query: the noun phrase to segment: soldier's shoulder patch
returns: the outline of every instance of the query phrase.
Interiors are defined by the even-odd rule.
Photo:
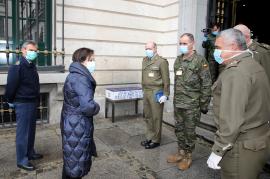
[[[167,60],[167,59],[161,56],[160,57],[159,55],[160,59],[168,61]]]
[[[259,43],[259,46],[268,50],[270,50],[270,45],[263,43]]]
[[[225,67],[228,68],[226,69],[233,67],[237,67],[240,61],[239,60],[235,60],[233,61]]]
[[[208,68],[209,65],[206,63],[205,62],[202,66],[204,67],[202,68]]]

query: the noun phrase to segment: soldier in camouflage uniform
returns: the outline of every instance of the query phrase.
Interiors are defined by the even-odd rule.
[[[218,76],[219,72],[219,67],[218,63],[214,60],[213,54],[215,47],[215,41],[216,37],[218,34],[220,30],[220,25],[218,24],[213,24],[212,26],[211,33],[207,34],[205,34],[206,38],[204,40],[202,44],[202,47],[207,49],[206,56],[206,58],[208,62],[211,76],[212,80],[212,82],[213,84],[216,80]]]
[[[254,58],[257,62],[261,64],[265,71],[268,77],[269,83],[270,81],[270,46],[266,44],[260,43],[252,39],[251,38],[251,34],[250,29],[246,26],[242,24],[240,24],[236,26],[233,28],[239,30],[244,34],[248,48],[250,50],[253,52]]]
[[[170,92],[170,85],[169,72],[168,61],[157,54],[157,47],[156,43],[152,42],[148,42],[145,47],[146,52],[146,56],[143,60],[142,65],[142,86],[144,94],[143,100],[144,106],[144,112],[146,124],[146,140],[141,142],[141,145],[145,147],[145,149],[151,149],[160,146],[161,137],[162,121],[164,104],[168,99]],[[161,92],[159,98],[158,100],[156,96],[157,92]]]
[[[211,90],[211,80],[209,68],[208,63],[204,57],[198,54],[193,48],[194,43],[194,39],[193,35],[189,33],[184,33],[180,38],[180,47],[179,49],[182,54],[175,59],[174,68],[175,79],[174,84],[174,103],[175,125],[175,133],[178,140],[178,152],[175,154],[167,156],[167,162],[172,163],[177,163],[179,170],[185,170],[189,168],[191,164],[192,160],[191,154],[195,147],[196,136],[195,132],[195,128],[200,119],[201,112],[205,114],[207,113],[210,100]]]
[[[220,63],[224,64],[225,68],[217,80],[212,87],[213,95],[213,106],[217,131],[215,137],[211,155],[207,161],[208,166],[213,169],[221,169],[221,179],[253,179],[258,178],[261,171],[266,161],[270,156],[270,128],[269,124],[270,98],[270,86],[265,71],[252,57],[251,52],[247,51],[247,47],[245,42],[245,38],[239,30],[233,29],[226,29],[217,37],[216,42],[215,59]]]

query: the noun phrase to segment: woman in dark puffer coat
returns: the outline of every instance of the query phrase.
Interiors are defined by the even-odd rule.
[[[100,107],[94,100],[94,95],[96,84],[95,80],[91,74],[95,69],[94,52],[93,50],[86,48],[80,48],[74,52],[72,59],[73,61],[69,68],[70,73],[67,77],[63,89],[64,99],[61,117],[61,124],[60,122],[62,138],[63,160],[63,179],[81,178],[89,173],[92,162],[91,157],[96,155],[96,149],[93,137],[94,128],[93,121],[93,116],[99,113]]]

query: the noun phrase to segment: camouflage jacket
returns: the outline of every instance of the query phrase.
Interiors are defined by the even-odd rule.
[[[195,108],[207,109],[208,105],[210,101],[211,91],[211,83],[212,85],[210,74],[208,63],[203,56],[199,55],[195,51],[193,55],[187,59],[183,59],[183,55],[178,56],[174,64],[174,73],[175,77],[174,82],[174,103],[175,107],[180,108],[188,109]]]

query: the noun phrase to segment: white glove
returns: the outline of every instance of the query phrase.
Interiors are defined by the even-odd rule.
[[[222,158],[223,157],[216,155],[213,151],[207,161],[208,167],[214,169],[220,169],[222,168],[218,165]]]
[[[167,100],[167,96],[162,96],[159,98],[159,103],[162,104],[160,103],[165,103]]]

